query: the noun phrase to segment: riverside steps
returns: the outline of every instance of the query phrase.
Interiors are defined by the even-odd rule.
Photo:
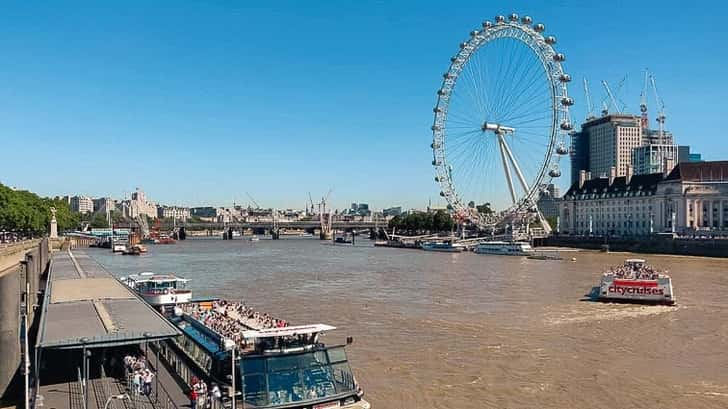
[[[71,409],[142,408],[178,408],[189,403],[184,385],[174,373],[170,372],[156,354],[155,344],[182,334],[177,328],[129,288],[123,284],[82,250],[55,252],[51,258],[35,349],[33,372],[35,376],[31,386],[35,389],[30,407],[39,408]],[[151,392],[147,395],[137,393],[132,386],[124,365],[126,355],[146,356],[146,367],[154,373]]]

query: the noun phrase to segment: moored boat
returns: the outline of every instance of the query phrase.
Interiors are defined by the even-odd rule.
[[[120,279],[123,283],[135,290],[146,301],[151,305],[156,306],[163,306],[189,302],[192,296],[191,290],[186,289],[186,284],[189,280],[178,277],[172,273],[162,274],[157,274],[150,272],[141,272],[143,273],[129,275]]]
[[[530,244],[526,242],[517,242],[495,241],[489,241],[485,242],[482,242],[477,245],[474,252],[480,254],[502,255],[517,256],[525,256],[532,255],[534,251]]]
[[[433,241],[425,242],[421,244],[421,248],[426,251],[451,252],[461,252],[467,249],[465,246],[457,243],[453,243],[452,241],[448,240],[449,241],[439,242]]]
[[[650,266],[642,259],[627,259],[622,266],[614,267],[603,273],[600,281],[599,292],[596,298],[601,301],[643,303],[675,305],[676,301],[670,276],[661,271]]]
[[[186,357],[208,380],[225,386],[226,400],[234,396],[238,407],[260,408],[319,409],[337,408],[358,409],[370,409],[370,404],[363,399],[363,391],[350,368],[345,349],[353,340],[348,337],[346,345],[325,345],[320,336],[337,328],[329,325],[320,324],[289,326],[283,321],[255,312],[241,303],[230,303],[214,299],[179,305],[169,319],[182,330],[182,336],[162,345],[162,354],[167,356],[171,350]],[[235,367],[231,368],[230,362],[236,362]]]

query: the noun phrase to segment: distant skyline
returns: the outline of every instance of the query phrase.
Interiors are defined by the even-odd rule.
[[[637,114],[644,67],[653,73],[666,108],[666,126],[680,144],[688,144],[706,160],[728,159],[728,144],[721,143],[720,119],[728,116],[728,87],[723,73],[728,57],[721,47],[728,41],[728,28],[720,17],[728,14],[727,6],[720,2],[672,4],[668,2],[512,2],[496,4],[464,0],[448,7],[443,2],[321,2],[305,3],[285,1],[265,6],[233,2],[129,2],[113,5],[99,2],[39,4],[4,2],[0,16],[0,45],[4,62],[0,67],[0,145],[3,154],[0,182],[48,196],[75,194],[120,198],[140,186],[155,203],[186,206],[248,204],[248,191],[263,207],[302,208],[311,192],[315,202],[330,189],[333,208],[346,208],[352,202],[367,202],[374,210],[398,204],[410,209],[443,204],[430,162],[432,110],[443,73],[461,41],[485,19],[512,12],[532,16],[558,38],[557,49],[566,55],[565,70],[574,77],[568,91],[576,101],[571,118],[579,125],[587,115],[581,78],[588,77],[596,111],[603,96],[600,81],[604,79],[614,86],[627,74],[620,96],[630,113]],[[569,169],[565,160],[559,186],[566,191]],[[656,106],[650,105],[652,127]]]

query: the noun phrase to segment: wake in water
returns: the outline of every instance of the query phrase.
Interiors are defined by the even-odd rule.
[[[547,313],[544,319],[544,323],[548,325],[558,325],[608,320],[616,320],[663,314],[677,311],[682,307],[653,305],[634,305],[600,304],[588,304],[586,308],[563,312],[555,312]]]

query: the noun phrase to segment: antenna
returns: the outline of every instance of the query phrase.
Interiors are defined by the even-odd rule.
[[[603,80],[601,82],[607,93],[612,105],[617,113],[621,113],[618,106],[617,105],[616,100],[609,87],[607,81]],[[606,105],[604,105],[604,108],[606,108]],[[606,109],[603,110],[606,111]]]
[[[664,123],[666,117],[664,111],[664,101],[660,98],[656,87],[656,83],[653,75],[649,75],[653,90],[654,94],[655,100],[659,107],[658,116],[656,119],[659,124],[659,130],[660,140],[662,144],[664,136]]]
[[[595,118],[594,114],[593,105],[591,99],[589,90],[588,81],[586,77],[583,78],[583,83],[586,101],[588,110],[586,120],[589,121]]]
[[[648,110],[647,101],[648,76],[648,71],[646,67],[644,71],[644,76],[643,87],[640,96],[641,125],[644,130],[648,129],[649,125],[647,110]]]

